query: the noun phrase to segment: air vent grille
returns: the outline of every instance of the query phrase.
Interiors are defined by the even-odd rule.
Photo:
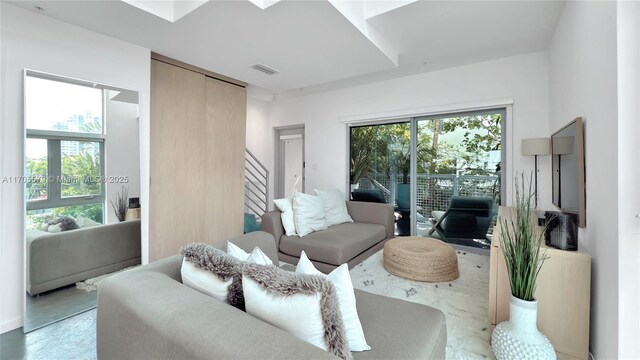
[[[251,67],[251,68],[264,73],[268,75],[273,75],[278,73],[280,72],[267,66],[262,64],[256,64],[252,66]]]

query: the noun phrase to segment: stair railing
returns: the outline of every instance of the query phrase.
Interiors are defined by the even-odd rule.
[[[245,212],[251,213],[259,217],[263,214],[268,211],[269,187],[269,172],[265,165],[261,163],[253,153],[249,150],[245,148],[245,194],[244,198]]]

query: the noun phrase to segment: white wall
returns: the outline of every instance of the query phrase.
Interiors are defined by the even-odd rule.
[[[549,136],[548,107],[547,52],[539,52],[406,77],[349,88],[273,101],[269,113],[270,127],[305,124],[306,190],[311,191],[315,188],[323,189],[336,188],[346,191],[347,187],[348,138],[346,125],[339,118],[367,114],[378,114],[391,111],[429,107],[464,108],[466,104],[505,98],[513,98],[513,115],[508,125],[513,147],[513,160],[506,178],[513,179],[513,171],[534,171],[534,158],[521,155],[521,139]],[[541,208],[549,208],[551,204],[550,162],[548,157],[540,157],[539,194]],[[269,143],[268,165],[273,169],[273,134],[265,131],[264,137]]]
[[[246,148],[254,154],[258,160],[272,172],[272,162],[273,153],[270,149],[271,144],[270,140],[273,135],[273,131],[269,125],[269,114],[270,102],[263,100],[264,96],[251,96],[255,89],[248,88],[246,129]],[[269,198],[268,202],[270,205],[273,198],[273,190],[271,189],[269,193]],[[256,203],[260,204],[260,199],[251,193],[250,195]]]
[[[129,182],[123,183],[115,181],[107,183],[106,192],[107,201],[106,205],[107,223],[114,223],[119,222],[111,205],[111,201],[116,201],[117,194],[121,192],[123,184],[127,188],[129,197],[140,197],[140,139],[138,113],[138,105],[125,102],[111,100],[109,95],[106,102],[106,137],[105,141],[106,149],[105,155],[106,159],[106,178],[116,178],[127,177]],[[110,90],[112,96],[118,93]]]
[[[247,102],[246,137],[246,147],[265,165],[268,156],[271,156],[270,147],[271,143],[270,140],[273,135],[273,131],[269,125],[269,109],[270,103],[256,98],[248,97]]]
[[[2,2],[0,6],[2,51],[0,68],[2,95],[2,108],[0,126],[2,130],[1,147],[1,166],[2,176],[20,176],[23,172],[23,69],[26,68],[98,82],[136,91],[140,93],[140,128],[142,152],[142,179],[148,179],[150,72],[149,50],[79,28]],[[1,295],[0,322],[0,331],[4,332],[22,325],[24,294],[23,270],[24,254],[23,218],[23,184],[1,184],[0,252],[0,291]],[[148,232],[145,225],[148,220],[148,209],[143,202],[143,256],[147,255]],[[148,200],[148,182],[144,182],[141,191],[142,201]]]
[[[579,231],[579,246],[589,252],[592,257],[591,349],[597,359],[609,359],[618,358],[618,192],[618,121],[616,42],[616,2],[567,2],[553,38],[549,54],[550,131],[554,131],[578,116],[582,116],[585,122],[586,194],[586,228]]]
[[[640,66],[640,3],[632,1],[619,2],[617,7],[618,83],[618,228],[619,244],[618,248],[619,296],[619,321],[618,328],[619,334],[618,347],[619,357],[623,359],[640,359],[640,275],[640,220],[634,217],[640,213],[640,144]]]

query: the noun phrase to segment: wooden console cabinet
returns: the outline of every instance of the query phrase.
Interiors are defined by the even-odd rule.
[[[539,275],[535,295],[538,302],[538,328],[550,339],[560,359],[588,359],[589,341],[591,271],[591,256],[583,251],[565,251],[553,248],[544,247],[541,251],[546,251],[546,260]],[[496,325],[509,319],[510,286],[505,263],[500,244],[499,236],[502,229],[498,220],[492,239],[490,259],[490,275],[489,318],[491,324]],[[499,218],[511,217],[515,209],[507,207],[501,207],[499,211]]]

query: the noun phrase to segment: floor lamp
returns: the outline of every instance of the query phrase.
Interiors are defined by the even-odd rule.
[[[522,139],[522,155],[535,157],[535,168],[534,172],[535,180],[535,208],[539,207],[538,206],[537,179],[538,168],[537,165],[537,159],[538,155],[549,155],[551,152],[551,143],[550,138],[534,138],[530,139]]]

